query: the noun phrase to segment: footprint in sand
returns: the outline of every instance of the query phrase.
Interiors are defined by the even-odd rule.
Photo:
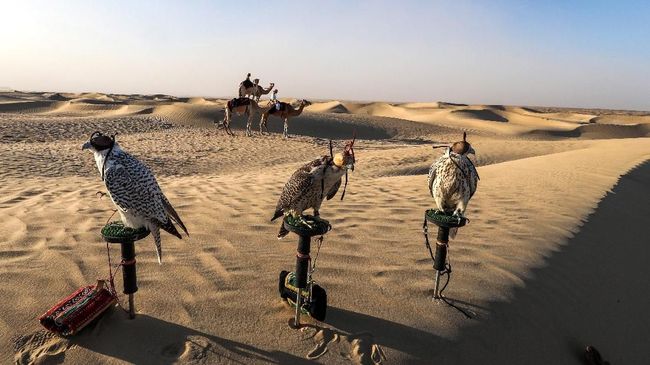
[[[31,334],[20,336],[13,339],[14,360],[15,364],[21,365],[26,364],[42,363],[45,357],[54,363],[58,363],[57,358],[62,362],[65,355],[65,351],[72,347],[68,340],[53,333],[44,330],[40,330]]]
[[[350,347],[349,355],[342,354],[342,355],[348,357],[354,364],[369,365],[381,364],[386,357],[382,349],[378,344],[374,343],[374,335],[367,333],[363,334],[345,336],[344,340],[349,341]]]
[[[199,336],[190,336],[183,342],[169,344],[162,349],[161,355],[166,358],[171,359],[177,359],[184,363],[190,363],[199,361],[205,359],[213,344],[206,338]]]
[[[177,359],[183,352],[185,345],[184,343],[173,343],[163,347],[161,353],[162,357],[169,359]]]
[[[375,343],[373,334],[365,333],[347,335],[332,329],[313,327],[307,327],[303,329],[303,333],[310,333],[306,338],[312,338],[317,345],[306,355],[306,358],[312,360],[320,358],[328,352],[331,346],[337,344],[339,348],[339,354],[353,363],[361,365],[377,365],[382,363],[386,358],[381,346]]]
[[[328,344],[339,341],[339,335],[333,331],[328,329],[321,329],[316,331],[311,337],[313,338],[317,345],[308,353],[306,357],[311,360],[321,358],[328,350]]]

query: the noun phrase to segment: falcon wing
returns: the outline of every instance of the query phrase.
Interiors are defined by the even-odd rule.
[[[162,193],[157,185],[153,186],[146,186],[144,182],[132,176],[124,165],[119,164],[107,170],[105,178],[105,183],[113,201],[122,210],[131,212],[137,215],[141,215],[149,219],[154,219],[163,224],[168,221],[162,201],[160,197]],[[147,169],[144,173],[151,174]],[[153,176],[151,177],[155,183]]]
[[[480,180],[477,170],[475,166],[469,158],[468,157],[469,165],[469,182],[470,194],[470,198],[473,196],[477,189],[478,180]]]
[[[327,194],[327,200],[328,200],[332,199],[335,196],[339,189],[341,185],[341,179],[339,179],[332,187],[328,193]]]
[[[168,200],[164,195],[161,195],[164,209],[168,216],[172,221],[180,226],[185,233],[189,236],[188,230],[187,229],[178,214]]]
[[[431,197],[433,195],[432,189],[434,181],[436,177],[436,171],[440,160],[438,159],[431,165],[429,170],[428,177],[428,186]]]

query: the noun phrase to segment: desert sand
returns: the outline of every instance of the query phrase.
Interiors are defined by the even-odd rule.
[[[593,345],[613,364],[639,364],[648,359],[650,289],[650,113],[600,110],[454,104],[323,101],[314,103],[289,123],[290,140],[282,140],[280,119],[269,120],[272,136],[243,136],[244,118],[234,118],[234,138],[215,128],[213,120],[222,118],[224,99],[180,98],[167,95],[134,95],[2,92],[0,100],[0,363],[139,364],[258,364],[345,363],[426,364],[580,364],[585,345]],[[113,213],[110,199],[95,194],[105,190],[91,154],[80,148],[94,130],[117,134],[120,145],[152,168],[162,188],[188,227],[191,237],[180,240],[163,232],[163,264],[158,266],[151,237],[137,243],[139,291],[135,295],[138,315],[134,321],[116,307],[79,333],[66,339],[47,333],[36,318],[74,290],[108,276],[106,246],[98,232]],[[315,279],[327,290],[329,305],[325,323],[311,321],[299,332],[288,327],[293,310],[277,296],[278,271],[294,268],[296,236],[277,241],[278,222],[269,222],[283,185],[296,168],[328,151],[328,138],[340,149],[355,129],[357,162],[343,202],[336,198],[323,204],[320,214],[334,225],[321,248]],[[432,301],[434,271],[420,231],[424,211],[434,205],[425,183],[429,164],[442,153],[430,146],[459,140],[464,130],[474,148],[481,181],[465,215],[471,220],[450,245],[449,258],[454,268],[445,296],[472,315],[470,320],[446,304]]]

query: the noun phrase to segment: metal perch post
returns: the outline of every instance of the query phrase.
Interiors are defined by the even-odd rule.
[[[434,292],[434,299],[440,299],[440,292],[439,288],[440,282],[440,276],[445,269],[447,258],[447,252],[450,228],[455,228],[464,226],[467,222],[467,218],[456,216],[436,210],[431,209],[426,211],[425,216],[426,221],[424,227],[426,240],[426,244],[433,259],[433,265],[436,272]],[[426,222],[431,222],[438,226],[437,242],[436,243],[435,255],[434,256],[429,243]]]
[[[135,249],[135,241],[145,238],[150,232],[145,228],[133,229],[125,226],[120,222],[113,222],[106,225],[101,231],[101,233],[105,241],[111,243],[119,243],[121,248],[121,261],[123,281],[123,293],[128,295],[128,304],[129,318],[135,318],[134,293],[138,291],[137,283]]]
[[[307,279],[310,259],[310,254],[311,236],[305,235],[300,235],[299,238],[296,259],[296,286],[298,289],[298,294],[300,294],[303,290],[307,288]],[[294,322],[294,326],[298,327],[300,323],[300,319],[302,303],[301,304],[302,295],[297,295],[296,304],[296,309]]]

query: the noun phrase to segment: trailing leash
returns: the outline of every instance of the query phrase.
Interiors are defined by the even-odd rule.
[[[446,281],[439,293],[441,300],[451,307],[462,313],[466,318],[471,319],[473,318],[467,311],[448,301],[446,297],[442,294],[450,282],[452,270],[451,264],[449,258],[447,257],[444,270],[440,272],[440,275],[446,275],[447,277]],[[428,235],[428,224],[425,213],[423,224],[423,231],[425,240],[425,244],[430,254],[432,260],[434,271],[438,271],[435,268],[435,259],[434,254],[431,247]]]
[[[441,289],[439,293],[441,299],[448,305],[452,307],[462,313],[468,320],[473,318],[467,311],[452,303],[447,300],[443,293],[450,281],[451,277],[452,269],[451,264],[448,257],[447,259],[448,262],[445,265],[445,270],[441,271],[441,275],[446,275],[447,279],[445,283]]]
[[[316,267],[316,262],[318,258],[321,247],[324,241],[324,237],[322,234],[317,240],[318,240],[318,242],[316,254],[314,258],[311,263],[311,270],[310,274],[311,274],[315,271]]]
[[[111,258],[109,242],[106,242],[107,254],[108,261],[109,283],[110,286],[109,291],[116,300],[118,305],[124,312],[129,313],[129,311],[122,306],[119,296],[115,287],[114,280],[115,276],[124,264],[130,264],[130,262],[125,262],[123,259],[120,263],[113,266]]]

